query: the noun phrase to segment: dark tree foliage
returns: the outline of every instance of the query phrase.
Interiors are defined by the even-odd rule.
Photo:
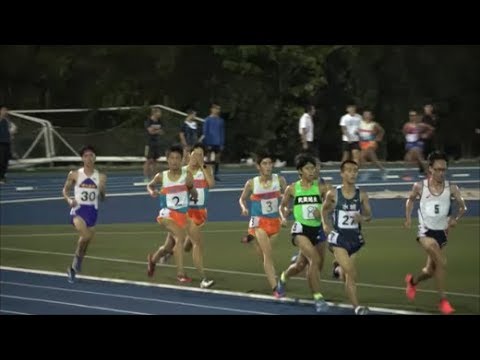
[[[439,120],[436,136],[439,146],[452,153],[468,157],[479,155],[479,135],[474,132],[480,125],[476,107],[480,96],[480,47],[463,45],[425,46],[256,45],[214,46],[205,45],[161,46],[131,45],[61,46],[22,45],[18,46],[0,46],[0,102],[8,104],[12,108],[50,108],[124,106],[160,103],[183,110],[192,107],[202,116],[207,116],[210,102],[220,102],[227,125],[227,141],[226,158],[236,160],[266,148],[280,158],[291,160],[299,148],[298,121],[305,105],[310,103],[316,106],[315,131],[322,160],[338,160],[340,156],[340,130],[338,124],[347,103],[354,102],[362,109],[371,108],[386,131],[386,138],[380,148],[382,157],[392,161],[403,157],[402,124],[407,121],[409,108],[417,108],[420,112],[426,102],[434,104]]]

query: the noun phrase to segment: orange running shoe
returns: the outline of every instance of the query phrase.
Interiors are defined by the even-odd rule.
[[[438,307],[441,313],[448,315],[449,314],[453,313],[455,310],[451,305],[447,299],[442,299],[439,303]]]
[[[191,283],[192,281],[192,279],[185,274],[178,274],[177,277],[177,281],[181,283]]]
[[[413,275],[411,274],[407,274],[405,278],[406,286],[406,295],[408,299],[412,301],[415,299],[416,293],[416,286],[411,284],[411,280],[413,279]]]

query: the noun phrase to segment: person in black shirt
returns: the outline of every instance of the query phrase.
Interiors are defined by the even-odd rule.
[[[150,180],[156,172],[155,166],[156,160],[160,157],[161,153],[160,144],[160,136],[164,134],[163,125],[160,119],[161,119],[162,112],[159,107],[153,107],[151,110],[151,114],[149,118],[145,121],[144,126],[146,134],[146,140],[145,153],[146,161],[144,165],[144,173],[145,181],[150,181]]]
[[[179,135],[181,143],[184,148],[184,156],[187,156],[191,151],[194,145],[198,143],[199,135],[200,130],[197,123],[195,119],[196,115],[196,111],[191,109],[187,110],[187,116],[181,127]],[[185,160],[188,162],[188,159]]]
[[[0,108],[0,184],[5,184],[5,175],[8,169],[9,160],[11,159],[11,148],[12,136],[16,128],[14,124],[10,122],[7,116],[8,114],[8,110],[7,106],[1,105]]]
[[[434,108],[432,104],[428,103],[424,107],[424,113],[422,118],[422,122],[427,124],[431,126],[435,129],[437,128],[438,122],[437,116],[434,112]],[[424,145],[424,153],[429,154],[435,150],[436,145],[437,147],[436,140],[435,130],[429,138],[423,139]]]

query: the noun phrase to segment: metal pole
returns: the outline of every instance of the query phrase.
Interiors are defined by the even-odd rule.
[[[40,140],[46,130],[46,126],[44,124],[42,128],[42,129],[37,136],[32,144],[25,153],[22,157],[22,159],[26,159],[31,152]]]
[[[81,156],[80,155],[65,139],[53,128],[51,130],[72,152],[74,154],[77,156]]]

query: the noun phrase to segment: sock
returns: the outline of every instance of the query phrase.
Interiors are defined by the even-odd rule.
[[[416,286],[417,284],[416,282],[415,284],[414,277],[413,275],[411,279],[410,278],[410,283],[412,286]]]
[[[81,268],[83,257],[81,257],[77,255],[75,255],[72,263],[72,267],[75,272],[81,272]]]
[[[217,162],[215,162],[214,169],[214,175],[217,176],[219,171],[219,163]]]
[[[284,271],[281,273],[280,279],[282,283],[286,283],[287,282],[287,278]]]
[[[334,273],[338,279],[340,276],[340,271],[341,267],[338,265],[334,267]]]
[[[314,300],[317,301],[321,300],[323,299],[323,295],[320,293],[314,293],[313,296]]]

